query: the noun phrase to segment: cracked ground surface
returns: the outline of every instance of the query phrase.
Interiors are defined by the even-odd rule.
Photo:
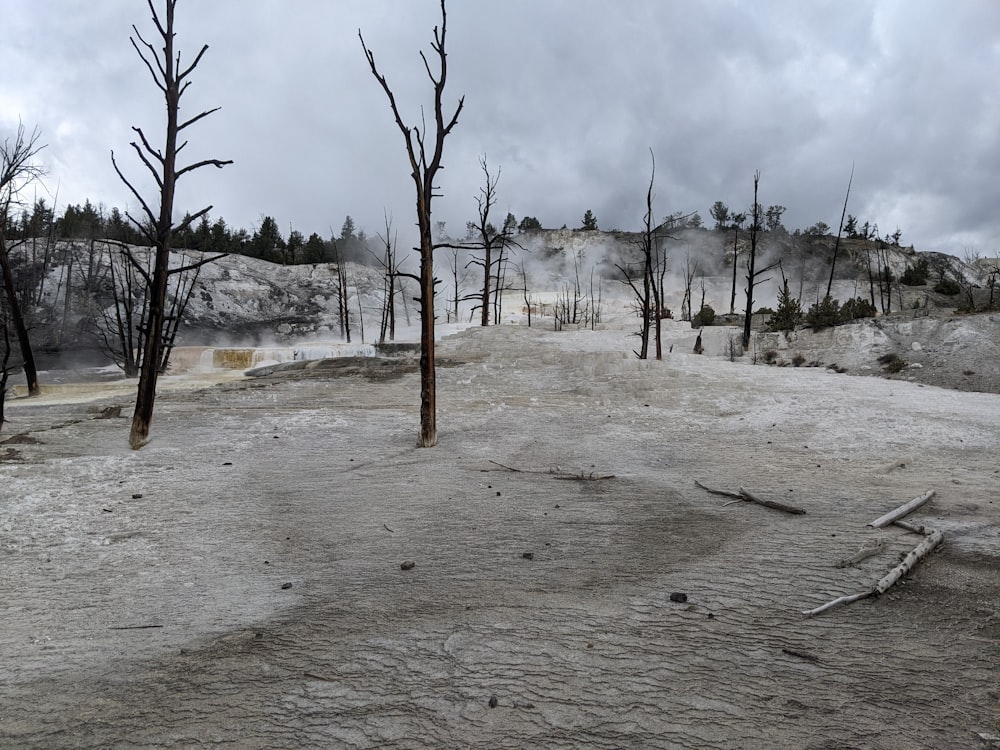
[[[182,747],[763,748],[984,748],[1000,733],[1000,397],[806,369],[753,368],[676,353],[661,363],[636,361],[622,332],[556,334],[509,326],[454,335],[438,347],[451,366],[438,369],[440,445],[416,449],[418,376],[368,378],[361,374],[237,381],[191,390],[162,388],[150,444],[137,454],[127,449],[127,420],[94,418],[123,395],[12,401],[0,446],[0,594],[0,746],[15,748]],[[938,494],[911,519],[945,533],[945,543],[888,593],[806,619],[801,611],[870,587],[921,539],[901,528],[870,529],[866,523],[931,488]],[[708,494],[694,482],[735,491],[739,487],[807,510],[801,517]],[[836,563],[875,538],[885,541],[882,553],[845,569]]]

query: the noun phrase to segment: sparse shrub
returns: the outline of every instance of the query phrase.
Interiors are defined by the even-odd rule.
[[[912,266],[908,266],[899,279],[901,283],[908,286],[919,286],[927,284],[929,273],[928,262],[926,258],[921,258]]]
[[[763,306],[758,309],[755,314],[758,315],[773,315],[775,311],[771,307]]]
[[[876,310],[870,301],[861,297],[846,301],[840,310],[840,317],[842,322],[849,322],[853,320],[865,318],[873,318],[876,314]]]
[[[704,305],[699,312],[697,316],[699,321],[702,326],[707,326],[712,324],[715,320],[716,314],[713,308],[708,305]]]
[[[882,365],[885,372],[892,374],[897,373],[907,366],[907,362],[901,358],[898,354],[890,353],[879,357],[878,362]]]
[[[791,360],[792,364],[796,367],[800,367],[804,363],[806,362],[806,358],[800,353],[797,353]]]
[[[777,351],[773,350],[766,350],[764,353],[764,360],[766,364],[774,364],[777,358]]]
[[[840,321],[840,304],[838,300],[832,298],[828,295],[822,301],[811,306],[805,317],[805,323],[815,330],[819,330],[823,328],[837,325]]]
[[[961,287],[957,282],[942,275],[942,276],[938,283],[934,286],[934,291],[938,293],[950,296],[958,295],[962,291]]]
[[[789,290],[786,278],[782,287],[778,294],[778,306],[777,311],[773,313],[768,323],[768,328],[772,331],[793,330],[801,323],[803,315],[799,301],[792,296]]]

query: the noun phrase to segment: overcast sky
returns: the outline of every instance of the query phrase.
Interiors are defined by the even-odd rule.
[[[450,0],[448,12],[446,109],[451,112],[462,94],[466,104],[446,147],[434,217],[456,235],[475,214],[482,156],[501,171],[499,212],[536,216],[545,227],[578,226],[586,209],[593,210],[602,229],[639,229],[653,148],[656,157],[655,214],[698,210],[707,223],[714,200],[741,209],[751,204],[753,170],[761,170],[761,203],[786,205],[785,226],[803,228],[822,220],[836,229],[852,163],[856,169],[848,212],[878,225],[883,235],[901,228],[903,244],[962,255],[969,247],[991,255],[1000,249],[1000,4],[995,0],[700,0]],[[347,214],[371,235],[381,230],[388,211],[403,243],[413,242],[414,193],[400,133],[359,46],[359,28],[396,93],[408,125],[419,122],[421,105],[431,115],[431,89],[418,54],[428,51],[441,10],[435,0],[179,0],[176,39],[184,62],[209,45],[182,103],[187,116],[217,105],[222,109],[190,130],[186,157],[234,159],[224,170],[204,169],[180,182],[177,210],[196,210],[208,204],[232,226],[253,229],[265,214],[306,234],[338,232]],[[111,167],[112,148],[133,179],[149,187],[129,146],[132,124],[159,140],[164,118],[161,97],[128,40],[133,22],[153,41],[148,10],[142,0],[3,0],[5,38],[0,50],[0,125],[5,136],[15,132],[18,120],[42,130],[48,203],[98,202],[136,209]]]

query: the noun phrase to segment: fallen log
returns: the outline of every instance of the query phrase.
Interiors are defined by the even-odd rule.
[[[883,594],[892,586],[915,567],[917,563],[943,541],[943,533],[939,531],[933,531],[915,548],[908,553],[903,561],[876,583],[871,590],[852,595],[842,596],[816,608],[802,612],[805,616],[810,617],[821,613],[836,606]]]
[[[917,563],[933,550],[943,539],[943,533],[939,531],[933,531],[915,548],[908,553],[901,563],[894,568],[876,584],[875,589],[879,594],[883,593],[893,585],[903,576],[915,567]]]
[[[931,499],[937,493],[933,490],[931,490],[910,501],[870,523],[867,525],[873,528],[881,528],[901,519]]]

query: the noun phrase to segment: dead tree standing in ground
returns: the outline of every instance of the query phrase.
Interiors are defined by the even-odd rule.
[[[768,279],[759,280],[758,277],[768,272],[777,266],[777,262],[773,263],[762,269],[756,269],[758,238],[762,230],[761,217],[761,207],[758,201],[759,170],[754,173],[754,199],[751,219],[752,223],[750,233],[750,249],[747,261],[747,271],[746,304],[742,342],[744,352],[748,347],[750,342],[754,297],[754,289],[756,285]]]
[[[854,166],[852,163],[852,169],[843,207],[842,214],[835,243],[831,265],[831,269],[830,276],[826,293],[826,297],[830,297],[834,278],[834,274],[839,248],[840,241],[842,236],[848,201],[853,179]]]
[[[464,97],[460,98],[452,116],[446,122],[443,113],[443,96],[447,77],[445,0],[441,0],[441,25],[434,28],[434,41],[431,45],[437,56],[439,71],[436,77],[424,53],[419,53],[434,90],[434,128],[432,145],[427,139],[428,134],[426,126],[408,126],[404,124],[393,93],[383,75],[378,72],[373,53],[368,49],[359,29],[359,38],[372,73],[386,94],[397,125],[403,136],[416,190],[416,201],[419,235],[420,273],[419,277],[421,313],[421,403],[420,410],[421,424],[419,442],[422,447],[434,447],[437,443],[436,414],[436,391],[434,345],[434,295],[436,282],[433,267],[433,254],[436,246],[433,239],[431,220],[431,205],[435,192],[434,182],[442,163],[444,141],[457,122],[464,103]]]
[[[661,307],[656,283],[654,263],[655,241],[652,216],[652,191],[655,178],[655,157],[650,149],[652,162],[651,175],[646,195],[646,209],[643,222],[643,231],[639,241],[641,270],[641,278],[629,264],[615,264],[623,277],[623,281],[632,289],[641,321],[640,329],[637,333],[640,339],[640,349],[634,352],[639,359],[648,359],[649,340],[654,319],[659,333],[660,310]],[[662,355],[657,334],[657,359],[661,359]]]
[[[187,217],[176,228],[173,223],[174,198],[177,180],[185,174],[206,166],[222,167],[233,162],[214,159],[208,159],[177,168],[177,154],[187,143],[177,143],[182,131],[218,109],[204,111],[183,122],[179,122],[180,100],[189,83],[188,79],[209,47],[205,44],[187,68],[181,69],[179,53],[175,52],[174,14],[177,0],[165,0],[165,18],[161,19],[151,1],[147,1],[157,33],[163,44],[161,57],[153,45],[146,41],[133,24],[134,36],[129,39],[165,98],[166,112],[165,144],[162,152],[151,145],[141,128],[133,127],[141,143],[134,142],[130,144],[159,187],[160,207],[156,214],[119,168],[112,153],[112,163],[119,177],[139,202],[147,221],[141,222],[129,215],[130,220],[144,233],[154,247],[155,257],[148,293],[149,311],[145,332],[146,344],[141,364],[136,403],[129,440],[132,449],[137,450],[147,443],[152,418],[157,379],[162,366],[164,329],[168,324],[165,308],[169,275],[189,270],[192,266],[169,267],[172,236],[175,231],[182,231],[211,210],[211,205]],[[217,259],[208,258],[197,265]]]
[[[29,397],[40,395],[40,387],[32,349],[16,291],[5,232],[8,224],[9,211],[17,202],[19,192],[28,184],[43,175],[43,169],[34,163],[35,157],[44,146],[37,143],[41,133],[35,128],[29,136],[25,132],[23,124],[19,124],[14,141],[5,140],[0,148],[0,271],[2,275],[8,315],[20,347]]]

